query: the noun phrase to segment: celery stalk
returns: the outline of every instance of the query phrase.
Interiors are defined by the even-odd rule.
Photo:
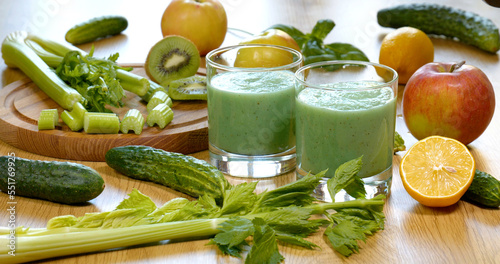
[[[48,130],[55,129],[55,126],[58,125],[58,121],[59,117],[58,114],[57,109],[45,109],[41,111],[38,122],[38,129],[41,130]]]
[[[65,109],[71,110],[74,103],[82,100],[82,96],[74,89],[70,87],[60,79],[57,75],[25,42],[27,38],[27,32],[14,32],[8,35],[3,42],[1,49],[3,58],[6,64],[10,67],[17,67],[22,71],[43,91],[58,104]]]
[[[8,246],[0,248],[0,263],[18,263],[27,262],[49,258],[99,251],[116,248],[138,245],[171,239],[178,239],[198,237],[207,237],[212,236],[220,232],[217,228],[220,224],[227,220],[227,218],[219,218],[215,219],[206,219],[172,222],[130,227],[112,229],[92,228],[81,228],[81,231],[66,227],[48,230],[41,235],[33,234],[16,234],[16,245],[15,256],[10,255]],[[8,245],[10,241],[7,235],[0,237],[0,244],[4,245]]]
[[[173,114],[174,116],[172,109],[165,103],[160,103],[162,104],[158,104],[149,114],[148,112],[147,121],[148,126],[152,127],[156,124],[162,129],[173,120]]]
[[[61,117],[64,123],[73,131],[78,131],[82,129],[84,125],[84,115],[87,111],[83,105],[79,102],[77,102],[73,107],[73,111],[69,112],[65,110],[61,113]]]
[[[148,113],[152,111],[158,104],[165,103],[170,107],[172,106],[172,101],[170,97],[169,97],[167,93],[161,90],[157,90],[153,95],[147,104],[147,111]]]
[[[166,93],[167,92],[164,87],[152,81],[150,81],[150,87],[146,94],[143,96],[140,97],[144,100],[144,101],[149,102],[152,97],[156,91],[162,91]]]
[[[76,47],[56,42],[51,40],[45,39],[35,35],[29,35],[28,39],[34,42],[40,47],[37,50],[37,52],[42,59],[48,64],[52,67],[57,67],[62,60],[66,53],[74,50],[79,51],[82,56],[88,55],[86,52]],[[124,89],[138,95],[142,97],[147,93],[150,88],[150,81],[143,77],[125,70],[119,69],[117,71],[117,77],[120,81],[120,83]],[[60,58],[58,63],[58,61],[57,56]],[[47,53],[51,55],[44,54],[43,53]]]
[[[89,112],[84,113],[84,131],[89,134],[93,133],[106,134],[118,134],[120,127],[120,121],[117,115],[113,113],[105,113]]]
[[[125,115],[121,123],[120,131],[125,134],[126,134],[130,131],[128,130],[133,130],[135,134],[139,135],[141,133],[145,123],[144,118],[142,114],[139,110],[135,109],[130,109]]]

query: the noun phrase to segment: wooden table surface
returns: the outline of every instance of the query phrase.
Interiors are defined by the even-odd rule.
[[[307,239],[321,246],[321,250],[311,250],[290,246],[280,246],[280,250],[287,263],[500,263],[500,209],[486,209],[461,201],[452,206],[439,209],[422,206],[408,195],[402,185],[397,167],[405,152],[398,152],[394,157],[394,176],[391,194],[384,209],[387,227],[361,244],[361,252],[346,259],[335,252],[326,242],[321,231]],[[119,63],[143,63],[151,46],[161,39],[160,22],[161,16],[169,1],[98,1],[28,0],[18,1],[0,0],[0,39],[15,30],[28,30],[50,39],[64,42],[64,33],[75,24],[95,16],[117,14],[127,17],[130,25],[123,35],[95,42],[96,56],[106,56],[115,52],[120,52]],[[324,42],[345,42],[353,44],[365,52],[371,61],[377,62],[382,38],[393,29],[379,27],[376,20],[376,12],[381,8],[402,3],[422,1],[371,1],[281,0],[265,1],[222,0],[228,16],[229,27],[256,33],[274,24],[282,23],[294,26],[305,32],[310,32],[317,20],[330,18],[337,24]],[[79,162],[97,170],[107,183],[104,192],[86,205],[80,206],[63,205],[39,200],[17,197],[16,226],[44,227],[49,218],[61,215],[71,214],[80,216],[87,212],[111,211],[134,187],[149,196],[159,205],[175,197],[188,197],[170,189],[154,184],[130,179],[116,172],[102,162]],[[454,61],[463,60],[482,69],[490,79],[496,91],[497,102],[496,115],[483,135],[469,145],[478,168],[500,178],[500,125],[499,110],[500,68],[499,57],[451,40],[440,38],[432,38],[435,49],[435,61]],[[48,260],[42,263],[241,263],[240,259],[222,255],[215,246],[207,246],[208,239],[173,243],[166,242],[140,247]],[[436,2],[475,12],[491,19],[500,27],[500,9],[491,7],[479,0],[427,1]],[[14,81],[25,77],[21,71],[7,68],[4,62],[0,60],[0,78],[2,87]],[[15,153],[17,157],[45,160],[55,159],[30,153],[0,142],[0,155]],[[288,183],[295,179],[294,173],[259,181],[258,191]],[[405,139],[407,149],[416,142],[405,126],[400,114],[397,119],[397,130]],[[0,192],[0,226],[8,226],[7,195]],[[208,159],[208,151],[192,154],[199,159]],[[235,36],[230,34],[224,45],[235,43]],[[245,179],[227,177],[233,183],[240,183]],[[91,45],[80,45],[82,49],[89,50]],[[400,96],[405,87],[400,86]]]

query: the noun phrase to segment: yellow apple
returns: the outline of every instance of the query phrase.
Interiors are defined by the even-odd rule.
[[[288,51],[274,48],[267,48],[248,48],[240,49],[237,55],[234,65],[236,67],[245,67],[249,68],[262,67],[276,67],[286,65],[292,63],[294,59],[293,54]],[[288,34],[282,30],[274,29],[270,29],[251,37],[240,42],[240,44],[263,44],[281,46],[287,47],[295,50],[299,52],[301,51],[299,46],[295,40]]]
[[[192,41],[197,47],[201,56],[205,55],[212,50],[218,48],[223,42],[225,38],[227,30],[227,18],[226,13],[221,3],[217,0],[173,0],[167,7],[161,19],[161,28],[163,36],[172,35],[180,35]]]

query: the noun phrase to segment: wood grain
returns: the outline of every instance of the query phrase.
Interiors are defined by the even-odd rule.
[[[95,161],[104,161],[105,152],[114,147],[128,145],[145,145],[174,152],[188,154],[208,149],[208,130],[206,101],[175,101],[172,108],[174,112],[174,119],[164,130],[157,127],[148,127],[146,123],[141,134],[137,135],[131,131],[127,134],[87,134],[83,132],[73,132],[59,119],[59,125],[53,130],[38,130],[37,122],[40,112],[44,109],[58,109],[59,115],[64,110],[59,106],[41,90],[30,79],[26,78],[8,85],[0,91],[0,139],[8,144],[33,153],[51,157],[74,160]],[[146,119],[147,115],[146,104],[141,98],[134,94],[126,91],[125,107],[112,109],[122,119],[129,109],[138,109]],[[143,67],[139,65],[134,65],[134,72],[145,77]]]

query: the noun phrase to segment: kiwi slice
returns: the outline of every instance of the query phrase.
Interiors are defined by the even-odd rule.
[[[150,79],[160,84],[165,84],[173,80],[179,79],[192,76],[196,73],[200,65],[200,57],[199,52],[195,44],[186,38],[174,35],[170,35],[165,37],[154,45],[149,52],[147,58],[145,65],[145,69],[146,73]]]
[[[207,100],[207,84],[205,76],[193,76],[184,78],[170,82],[168,86],[168,93],[171,98],[175,100]]]

